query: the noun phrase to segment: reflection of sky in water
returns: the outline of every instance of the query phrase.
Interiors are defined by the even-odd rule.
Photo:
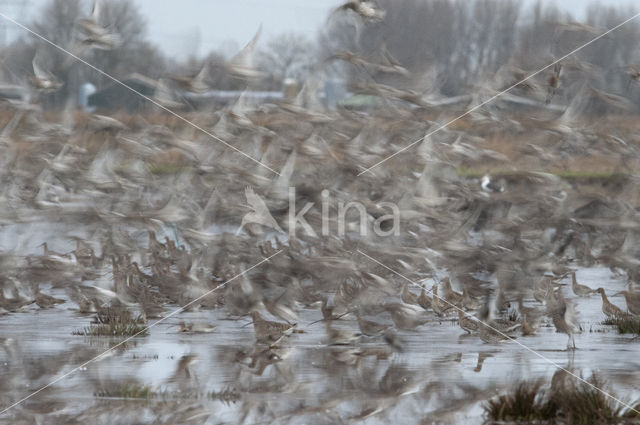
[[[324,323],[307,325],[320,317],[317,309],[302,309],[298,324],[306,333],[295,334],[281,344],[283,361],[267,368],[262,376],[256,376],[233,360],[238,351],[250,352],[254,340],[253,329],[247,318],[227,320],[223,310],[181,313],[152,328],[149,336],[138,338],[124,351],[119,350],[56,384],[56,388],[64,388],[65,397],[83,399],[95,391],[87,378],[114,379],[136,378],[156,391],[171,391],[175,386],[171,380],[183,355],[197,355],[198,359],[190,368],[202,394],[221,390],[236,384],[276,382],[277,370],[288,372],[304,391],[252,394],[258,400],[277,396],[279,401],[324,394],[339,389],[346,378],[335,377],[327,370],[332,352],[337,353],[345,348],[325,346]],[[363,356],[357,366],[344,369],[345,376],[374,373],[379,380],[390,366],[401,366],[411,371],[416,386],[390,407],[390,417],[401,417],[405,411],[442,408],[448,398],[465,398],[465,394],[456,386],[471,385],[483,390],[483,400],[519,380],[542,377],[548,380],[557,371],[553,365],[513,342],[496,345],[484,344],[475,336],[467,336],[452,319],[430,322],[416,331],[403,331],[398,333],[406,345],[406,352],[393,354],[386,360]],[[613,329],[603,332],[600,296],[577,298],[572,295],[570,278],[565,278],[564,295],[575,301],[584,333],[576,336],[577,351],[573,354],[566,351],[567,336],[555,332],[553,326],[541,326],[536,337],[517,337],[519,342],[533,349],[562,367],[571,367],[579,375],[588,376],[595,370],[628,400],[640,396],[640,361],[637,355],[637,342],[628,342],[633,337],[620,335]],[[12,344],[4,340],[5,347],[17,347],[34,359],[59,355],[74,362],[60,370],[67,371],[107,348],[107,339],[70,335],[74,331],[88,326],[92,316],[77,316],[71,302],[53,310],[33,310],[1,317],[0,337],[12,340]],[[577,274],[579,282],[593,288],[604,287],[613,302],[624,309],[624,297],[613,295],[624,287],[624,283],[605,268],[582,269]],[[20,226],[11,226],[0,234],[3,247],[12,240],[6,234],[12,234],[14,246],[22,248],[36,244],[26,233],[47,239],[47,226],[35,224],[27,226],[29,232],[19,232]],[[219,328],[212,334],[179,334],[177,325],[180,320],[215,324]],[[452,416],[468,423],[482,423],[482,410],[479,402],[460,409]],[[433,381],[443,386],[436,397],[424,404],[419,394]],[[24,365],[10,361],[6,350],[0,350],[0,361],[4,370],[14,370]],[[239,406],[231,404],[220,407],[222,417],[233,420]],[[347,316],[334,326],[358,331],[354,318]],[[366,339],[360,345],[364,350],[381,346],[380,340]],[[43,286],[43,290],[57,297],[64,296],[64,291]],[[476,370],[480,352],[485,358],[481,371]],[[69,247],[51,244],[63,252]],[[385,312],[378,319],[390,321]],[[344,402],[342,409],[352,408],[349,402]],[[351,389],[351,397],[359,391]],[[532,301],[528,304],[543,308]]]

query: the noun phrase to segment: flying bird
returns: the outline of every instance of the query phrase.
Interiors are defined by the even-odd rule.
[[[42,68],[38,65],[36,56],[33,60],[32,64],[34,72],[34,77],[31,78],[31,82],[36,89],[43,92],[53,92],[59,89],[63,86],[63,83],[52,74]]]
[[[82,34],[80,53],[88,48],[93,48],[101,50],[111,50],[119,45],[121,41],[121,38],[119,34],[109,32],[106,28],[99,23],[101,7],[101,0],[95,0],[91,16],[87,18],[81,18],[76,21],[76,25],[80,30]]]
[[[365,20],[371,22],[379,22],[383,20],[386,15],[386,11],[380,8],[375,2],[367,0],[351,0],[346,3],[338,7],[330,16],[338,12],[351,10],[356,13]]]
[[[259,224],[276,230],[282,233],[284,233],[269,211],[263,199],[255,193],[251,187],[248,187],[244,190],[248,205],[253,211],[244,215],[240,226],[236,233],[238,235],[246,224]]]

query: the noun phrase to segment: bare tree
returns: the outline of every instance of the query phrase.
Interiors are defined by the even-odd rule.
[[[137,72],[155,77],[164,71],[165,62],[162,53],[145,39],[146,25],[136,6],[127,0],[116,0],[104,3],[101,12],[100,23],[114,32],[118,33],[122,41],[117,48],[111,51],[81,49],[76,24],[76,19],[90,15],[88,4],[79,0],[52,0],[43,7],[40,17],[31,24],[35,31],[54,44],[79,55],[85,60],[114,77],[121,78],[131,73]],[[30,37],[25,40],[18,40],[5,50],[5,65],[10,75],[28,75],[33,73],[31,62],[37,53],[39,64],[63,82],[63,87],[56,92],[48,95],[45,100],[46,106],[63,106],[70,97],[75,98],[79,86],[85,82],[92,82],[99,87],[112,83],[109,79],[86,66],[75,61],[66,53],[35,37]],[[21,83],[26,84],[25,78]]]
[[[277,90],[282,87],[282,82],[287,78],[293,78],[299,80],[305,79],[309,72],[315,59],[315,49],[313,44],[309,40],[298,34],[292,33],[288,33],[273,38],[267,42],[266,46],[258,52],[258,66],[266,75],[263,84],[266,88]]]

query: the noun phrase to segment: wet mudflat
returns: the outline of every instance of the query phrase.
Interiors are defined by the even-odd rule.
[[[625,400],[639,397],[640,361],[634,336],[621,335],[611,326],[603,326],[598,294],[577,300],[583,334],[576,336],[577,351],[565,350],[566,335],[556,333],[552,325],[543,322],[535,336],[517,337],[518,342],[536,351],[537,355],[513,341],[490,345],[460,329],[453,318],[434,318],[414,330],[397,332],[403,349],[396,353],[379,337],[359,337],[348,344],[328,346],[324,322],[308,324],[322,318],[317,308],[300,309],[297,331],[271,347],[256,344],[250,317],[230,318],[223,310],[183,312],[149,329],[148,335],[136,337],[41,392],[38,396],[12,409],[2,423],[31,423],[37,417],[47,417],[47,423],[73,423],[70,418],[91,418],[90,422],[135,423],[236,423],[242,419],[246,423],[331,423],[322,411],[375,424],[399,419],[406,423],[482,423],[484,419],[482,404],[493,395],[498,395],[518,381],[540,378],[550,379],[558,370],[550,361],[585,378],[596,371]],[[29,394],[122,341],[124,337],[71,335],[76,331],[90,325],[92,314],[80,314],[70,301],[50,309],[31,308],[2,317],[2,351],[0,357],[3,380],[3,400],[5,404]],[[604,268],[579,269],[578,275],[583,284],[602,287],[614,293],[621,281]],[[333,323],[335,328],[359,334],[358,323],[350,314]],[[180,322],[215,325],[206,332],[181,332]],[[65,298],[64,291],[52,289],[49,294]],[[392,325],[391,319],[383,314],[378,319]],[[611,299],[624,306],[623,296]]]

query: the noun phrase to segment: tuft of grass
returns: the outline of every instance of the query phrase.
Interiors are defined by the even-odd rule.
[[[131,336],[140,333],[139,335],[144,336],[148,334],[146,330],[141,332],[146,328],[135,323],[126,324],[114,323],[115,324],[101,325],[94,325],[86,327],[80,330],[73,331],[73,335],[92,336]]]
[[[487,401],[483,407],[487,417],[486,423],[500,422],[559,423],[582,425],[598,423],[607,424],[623,423],[625,419],[639,417],[635,411],[624,407],[596,388],[604,389],[607,385],[597,375],[593,375],[586,383],[575,380],[570,381],[560,389],[544,388],[542,381],[522,382],[517,385],[512,392]],[[618,398],[608,390],[608,394]]]
[[[640,317],[629,315],[626,315],[618,317],[609,317],[601,323],[604,325],[611,325],[616,326],[620,334],[633,334],[640,335]]]
[[[134,318],[129,310],[118,305],[102,308],[97,312],[93,322],[90,326],[73,332],[74,335],[93,336],[130,336],[138,334],[143,336],[148,334],[140,317]]]
[[[624,411],[623,407],[595,388],[606,388],[605,381],[603,381],[595,375],[587,381],[595,387],[582,383],[577,385],[571,390],[556,396],[561,399],[563,417],[567,423],[579,425],[587,425],[597,423],[617,423],[623,416]]]
[[[555,412],[547,412],[546,405],[547,403],[543,400],[544,396],[542,389],[542,382],[538,381],[533,383],[523,382],[517,385],[512,393],[500,396],[496,399],[488,401],[484,408],[488,418],[494,421],[530,421],[545,420],[555,416]]]
[[[236,389],[229,387],[219,392],[211,391],[213,392],[208,393],[208,397],[213,400],[219,400],[224,402],[228,404],[231,403],[235,403],[240,400],[241,394]]]
[[[121,386],[113,388],[106,389],[95,393],[94,396],[97,397],[119,398],[136,399],[148,399],[156,397],[158,394],[153,391],[150,386],[145,386],[135,383],[126,383]]]

